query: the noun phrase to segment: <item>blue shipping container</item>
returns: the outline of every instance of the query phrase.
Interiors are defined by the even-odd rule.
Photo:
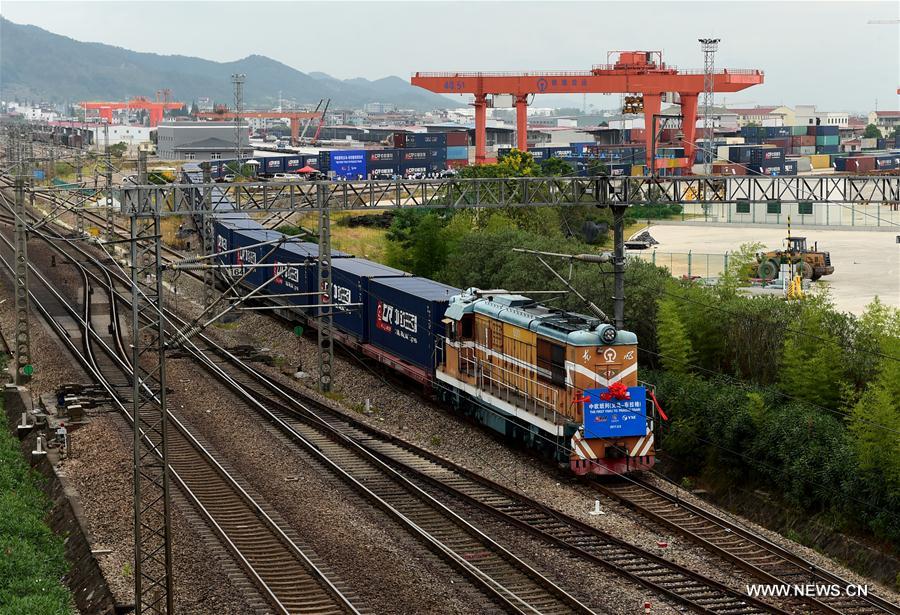
[[[468,160],[468,146],[447,146],[446,158],[449,160]]]
[[[797,162],[793,160],[790,161],[785,161],[783,165],[783,175],[797,175]]]
[[[392,165],[397,166],[400,160],[402,150],[396,149],[385,149],[383,150],[371,150],[367,152],[367,164],[370,169],[379,167],[383,165]]]
[[[461,293],[459,289],[423,278],[409,277],[405,278],[379,278],[370,281],[367,308],[368,327],[370,343],[410,364],[429,370],[434,367],[436,337],[445,335],[443,320],[450,297]]]
[[[355,179],[359,177],[365,178],[367,174],[366,161],[366,150],[335,150],[330,152],[329,159],[330,166],[327,170],[334,173],[335,176],[342,179]]]
[[[406,135],[406,148],[418,148],[437,147],[446,148],[447,144],[447,137],[446,133],[410,133]]]
[[[275,231],[254,229],[238,229],[231,231],[231,248],[238,251],[231,254],[232,260],[231,264],[242,266],[259,265],[265,263],[272,264],[272,255],[268,253],[274,249],[274,243],[269,243],[265,245],[255,245],[265,242],[274,242],[281,239],[283,235]],[[248,267],[250,272],[243,282],[247,285],[255,288],[263,284],[272,277],[273,271],[271,267]],[[248,270],[241,268],[231,269],[231,275],[236,278],[244,274]],[[269,286],[259,292],[265,294]]]
[[[268,157],[260,159],[261,165],[260,174],[269,174],[280,173],[284,171],[284,157]]]
[[[272,261],[275,266],[269,276],[278,276],[265,288],[268,294],[308,293],[316,291],[318,276],[318,245],[314,243],[289,240],[277,248],[272,256]],[[301,295],[303,296],[287,297],[280,301],[299,306],[308,306],[318,302],[317,295]],[[352,255],[336,250],[332,250],[331,258],[348,258]]]
[[[293,172],[303,167],[303,158],[299,156],[289,156],[284,159],[284,172]]]
[[[319,294],[316,303],[325,303],[329,299],[338,306],[331,308],[325,308],[321,311],[330,310],[333,314],[334,326],[340,330],[350,334],[360,341],[368,340],[369,332],[365,315],[369,292],[370,280],[374,278],[388,278],[409,276],[404,272],[366,259],[342,258],[332,262],[332,284],[331,293]],[[316,288],[318,283],[316,268],[310,268],[308,285],[312,288]],[[355,303],[363,304],[355,307],[339,307]]]

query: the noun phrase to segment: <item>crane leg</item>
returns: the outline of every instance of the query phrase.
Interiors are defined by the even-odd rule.
[[[516,97],[517,140],[517,149],[520,151],[527,151],[527,96],[521,95]]]
[[[299,118],[291,117],[290,120],[291,144],[295,146],[299,145]]]
[[[484,164],[486,161],[486,94],[477,94],[474,101],[475,115],[475,160],[476,164]]]
[[[696,124],[697,118],[698,94],[694,93],[680,93],[681,109],[683,117],[682,129],[683,135],[683,143],[689,167],[694,164],[694,153],[696,148],[697,136]],[[710,144],[704,144],[704,147],[710,147]]]
[[[657,129],[654,120],[654,116],[660,114],[661,108],[661,94],[657,93],[655,94],[643,93],[643,103],[645,119],[646,164],[648,169],[652,167],[652,159],[655,155],[653,148],[653,132]]]

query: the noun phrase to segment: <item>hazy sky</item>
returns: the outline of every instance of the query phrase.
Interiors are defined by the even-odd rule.
[[[817,104],[820,109],[868,112],[877,104],[879,109],[899,109],[897,91],[900,86],[900,24],[870,25],[869,20],[898,20],[900,3],[892,2],[592,2],[334,2],[27,2],[3,0],[0,13],[11,21],[35,25],[79,40],[107,43],[139,51],[197,56],[218,61],[235,60],[250,54],[266,55],[305,72],[322,71],[340,78],[396,75],[406,78],[414,71],[463,70],[583,70],[607,60],[607,50],[662,50],[666,62],[685,68],[703,67],[697,37],[714,36],[722,39],[716,67],[759,68],[765,71],[765,84],[726,97],[725,104]],[[588,100],[600,106],[614,106],[618,100],[597,96]],[[552,100],[582,106],[580,95]]]

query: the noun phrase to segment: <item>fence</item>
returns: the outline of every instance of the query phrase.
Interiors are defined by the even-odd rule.
[[[685,204],[681,219],[696,222],[706,222],[742,224],[770,224],[780,226],[786,225],[789,215],[793,224],[803,226],[856,227],[868,228],[887,227],[900,227],[900,203],[836,203],[788,202],[773,200],[765,202],[750,202],[695,204]]]
[[[729,253],[720,254],[698,253],[691,252],[683,253],[663,252],[654,249],[643,251],[634,251],[627,254],[627,258],[649,262],[658,266],[667,268],[674,277],[681,277],[686,276],[690,277],[713,278],[721,276],[728,267]]]

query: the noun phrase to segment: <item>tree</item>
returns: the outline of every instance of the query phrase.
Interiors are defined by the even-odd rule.
[[[192,105],[190,111],[190,115],[192,116],[196,116],[199,112],[199,108],[197,103],[195,99],[192,103]]]
[[[868,124],[865,128],[863,135],[864,138],[881,138],[882,134],[878,127],[874,124]]]
[[[658,301],[657,322],[657,338],[661,363],[667,371],[677,374],[685,374],[690,371],[690,367],[694,360],[694,352],[686,329],[674,300],[668,299],[662,299]]]
[[[540,166],[542,171],[542,174],[548,176],[569,176],[574,174],[574,167],[567,162],[559,158],[552,157],[543,161]]]
[[[118,142],[109,146],[109,152],[112,157],[121,158],[126,152],[128,147],[126,143],[122,142]]]

